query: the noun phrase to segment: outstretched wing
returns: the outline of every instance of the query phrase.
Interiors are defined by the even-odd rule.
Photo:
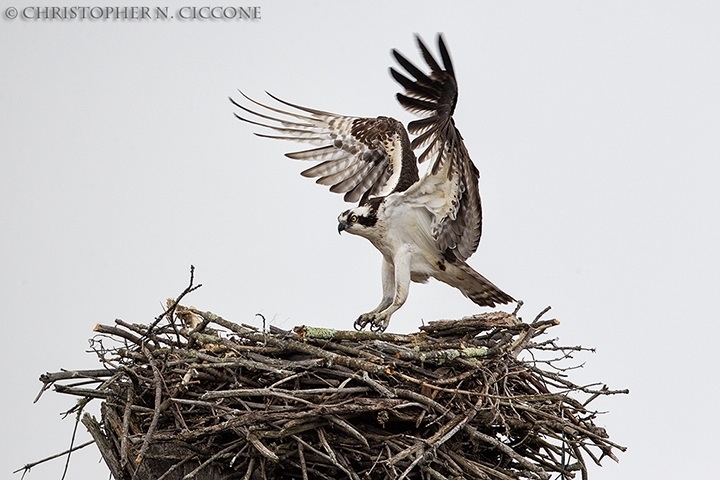
[[[345,201],[363,203],[370,196],[386,195],[394,191],[403,191],[418,180],[417,163],[406,132],[401,123],[394,119],[386,117],[368,118],[345,116],[304,107],[286,102],[268,93],[269,97],[296,111],[288,111],[263,104],[240,92],[245,99],[266,110],[268,113],[257,112],[230,99],[235,106],[259,119],[251,120],[235,113],[237,118],[252,124],[272,129],[277,134],[255,134],[262,137],[298,141],[312,144],[317,147],[285,154],[291,159],[321,162],[301,172],[304,177],[317,178],[316,183],[330,186],[330,192],[343,193]]]
[[[458,90],[452,63],[442,36],[438,35],[438,44],[442,67],[417,35],[417,42],[424,60],[430,68],[430,75],[426,74],[394,49],[393,54],[399,64],[411,78],[391,68],[391,73],[395,80],[405,88],[405,94],[397,93],[397,99],[404,108],[423,118],[408,123],[409,132],[418,136],[411,143],[413,149],[424,148],[419,158],[420,162],[431,161],[423,179],[408,192],[408,197],[424,198],[428,206],[436,215],[432,233],[441,251],[451,253],[464,261],[475,252],[478,246],[482,229],[482,212],[478,184],[479,173],[472,161],[452,117],[457,102]]]

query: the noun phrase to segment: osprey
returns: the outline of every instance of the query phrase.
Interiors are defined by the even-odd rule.
[[[515,301],[465,262],[477,249],[481,234],[482,215],[478,184],[479,173],[472,161],[452,117],[456,105],[458,93],[454,70],[443,37],[438,35],[438,44],[442,67],[417,35],[417,44],[431,72],[427,75],[394,49],[392,53],[406,75],[390,67],[391,76],[406,90],[396,98],[404,108],[423,118],[409,122],[407,131],[400,122],[390,117],[365,118],[339,115],[289,103],[268,93],[270,97],[293,110],[282,109],[260,103],[240,92],[245,99],[266,110],[261,113],[230,99],[241,110],[255,116],[253,120],[234,114],[241,120],[274,130],[274,134],[256,134],[262,137],[306,142],[317,147],[285,154],[291,159],[320,162],[300,174],[315,179],[318,184],[330,186],[330,192],[343,193],[345,201],[359,204],[338,216],[338,230],[365,237],[382,253],[382,299],[376,308],[359,316],[354,327],[361,330],[369,324],[372,331],[383,331],[387,328],[391,315],[406,302],[411,281],[424,283],[431,277],[456,288],[478,305],[491,307]],[[418,163],[430,162],[421,179],[418,172]],[[411,143],[407,132],[416,135]],[[423,148],[417,159],[414,150]]]

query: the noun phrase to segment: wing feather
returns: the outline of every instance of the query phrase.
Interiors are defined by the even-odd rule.
[[[367,166],[359,162],[355,162],[349,164],[346,168],[342,169],[338,168],[338,171],[319,177],[316,181],[316,183],[324,185],[331,185],[335,186],[352,178]],[[336,190],[330,189],[334,192]],[[338,193],[344,193],[343,191]]]
[[[414,113],[427,112],[429,113],[434,112],[438,109],[438,105],[436,102],[424,100],[408,96],[398,93],[396,96],[400,104],[405,108],[410,111]]]
[[[393,49],[392,53],[398,63],[411,75],[416,79],[416,83],[420,86],[428,87],[433,85],[432,80],[423,72],[408,60],[401,54],[397,50]],[[418,40],[419,42],[419,37],[415,36]]]
[[[438,116],[433,114],[432,116],[412,121],[408,125],[408,131],[413,134],[419,135],[431,129],[437,128]]]
[[[313,149],[286,153],[285,156],[292,159],[298,160],[321,161],[331,161],[345,159],[353,155],[349,152],[338,149],[330,144]]]
[[[387,169],[376,166],[366,175],[365,175],[355,187],[345,195],[345,200],[352,202],[360,201],[367,191],[371,195],[373,192],[374,186],[377,182],[387,171]]]
[[[317,178],[316,183],[329,186],[331,192],[344,193],[346,202],[364,201],[370,196],[387,194],[393,191],[406,189],[418,180],[417,163],[404,127],[396,120],[386,117],[368,118],[345,116],[309,108],[288,102],[266,92],[271,98],[290,110],[264,104],[240,92],[245,99],[263,110],[257,111],[230,98],[234,105],[254,118],[247,118],[243,115],[235,114],[237,118],[245,122],[270,130],[270,133],[256,133],[259,137],[295,141],[312,144],[315,148],[287,153],[287,157],[297,160],[321,162],[301,172],[302,177]]]
[[[331,192],[336,193],[345,193],[350,191],[360,184],[364,176],[368,174],[372,169],[372,165],[363,165],[361,164],[357,170],[339,182],[334,184],[330,189]]]
[[[305,136],[296,136],[292,135],[290,136],[274,135],[270,135],[266,134],[256,133],[257,137],[280,140],[290,140],[304,142],[314,144],[322,144],[326,138],[323,136],[316,135],[312,136],[309,135]]]
[[[301,175],[308,178],[322,177],[332,175],[348,168],[353,162],[353,158],[347,158],[345,159],[331,160],[325,161],[301,172]]]
[[[393,68],[391,66],[390,71],[393,78],[405,88],[407,95],[422,99],[430,99],[434,97],[435,93],[432,89],[419,84],[403,75]]]
[[[408,130],[416,135],[411,144],[413,149],[423,149],[417,161],[421,163],[429,160],[430,164],[423,178],[405,193],[407,197],[426,206],[435,216],[432,228],[432,234],[440,251],[448,251],[464,261],[476,251],[482,231],[482,212],[478,185],[479,173],[472,161],[452,117],[457,101],[457,85],[451,59],[443,38],[438,35],[439,62],[420,38],[415,37],[422,56],[430,71],[429,75],[422,71],[398,52],[393,52],[398,63],[415,81],[399,72],[392,73],[394,79],[405,89],[405,93],[397,93],[397,99],[404,108],[423,117],[408,124]]]

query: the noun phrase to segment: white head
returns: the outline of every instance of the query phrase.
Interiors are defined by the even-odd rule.
[[[338,233],[345,231],[352,234],[363,236],[369,239],[373,234],[377,221],[377,205],[369,203],[348,210],[339,215],[338,220]]]

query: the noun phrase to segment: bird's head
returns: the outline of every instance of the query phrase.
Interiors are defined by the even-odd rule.
[[[352,234],[368,237],[374,229],[377,222],[377,209],[372,205],[365,204],[348,210],[339,215],[338,220],[338,233],[345,231]]]

